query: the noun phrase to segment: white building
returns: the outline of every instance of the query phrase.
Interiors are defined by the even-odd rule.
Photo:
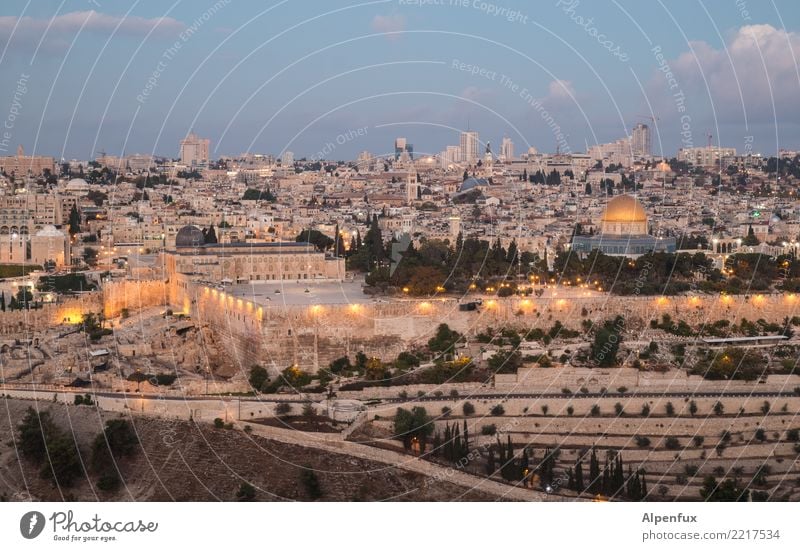
[[[723,148],[715,146],[708,146],[704,147],[683,148],[678,151],[677,160],[687,162],[696,166],[709,167],[717,166],[727,158],[731,158],[736,156],[736,148]]]
[[[512,140],[505,136],[502,140],[500,148],[500,153],[499,157],[501,161],[507,163],[512,161],[514,157],[514,144]]]
[[[639,123],[634,126],[632,133],[632,145],[633,155],[639,157],[649,156],[651,153],[651,136],[649,127],[645,124]]]
[[[466,131],[461,133],[460,138],[460,147],[461,161],[469,165],[475,164],[479,158],[479,136],[477,131]]]
[[[181,163],[188,166],[207,164],[209,159],[209,153],[210,139],[200,138],[191,132],[185,139],[180,141],[180,153]]]

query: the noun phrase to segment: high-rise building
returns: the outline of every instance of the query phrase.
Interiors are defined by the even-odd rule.
[[[207,164],[209,160],[209,153],[210,139],[199,138],[195,133],[190,133],[185,139],[180,141],[180,153],[181,163],[188,166],[196,165]]]
[[[283,167],[292,166],[294,165],[294,153],[290,151],[284,151],[281,157],[281,164]]]
[[[395,160],[398,160],[403,153],[408,153],[409,160],[413,160],[413,144],[408,143],[406,139],[407,138],[399,137],[395,139]]]
[[[473,164],[477,162],[479,158],[479,139],[478,132],[474,131],[466,131],[461,133],[460,138],[461,161],[467,164]]]
[[[639,123],[634,126],[632,133],[632,151],[634,156],[649,156],[651,153],[651,140],[649,127],[645,124]]]
[[[512,161],[514,157],[514,145],[512,140],[505,136],[502,140],[500,150],[500,160],[507,163]]]

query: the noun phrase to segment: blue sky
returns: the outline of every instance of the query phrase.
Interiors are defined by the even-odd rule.
[[[361,2],[354,0],[173,0],[126,2],[103,0],[4,0],[0,9],[0,67],[4,76],[0,104],[12,150],[20,143],[28,151],[68,158],[89,158],[102,148],[110,154],[151,153],[175,157],[178,140],[191,129],[211,139],[214,155],[292,150],[297,158],[326,150],[328,158],[353,158],[361,149],[386,155],[395,136],[406,136],[418,152],[438,152],[447,144],[458,144],[458,132],[469,125],[495,148],[504,134],[514,139],[518,153],[530,146],[554,152],[559,130],[573,151],[624,136],[643,117],[658,116],[652,148],[671,157],[681,145],[705,145],[708,133],[720,145],[765,152],[800,148],[800,7],[796,1],[625,1],[405,0]]]

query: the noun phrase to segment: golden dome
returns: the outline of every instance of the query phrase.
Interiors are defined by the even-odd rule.
[[[627,195],[620,195],[608,201],[605,212],[602,218],[603,222],[622,222],[626,223],[643,222],[647,222],[647,216],[643,207],[633,196]]]

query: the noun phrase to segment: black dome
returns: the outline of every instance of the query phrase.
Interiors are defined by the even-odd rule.
[[[181,228],[176,235],[176,248],[195,248],[203,245],[205,241],[203,233],[198,227],[192,225],[188,225]]]

